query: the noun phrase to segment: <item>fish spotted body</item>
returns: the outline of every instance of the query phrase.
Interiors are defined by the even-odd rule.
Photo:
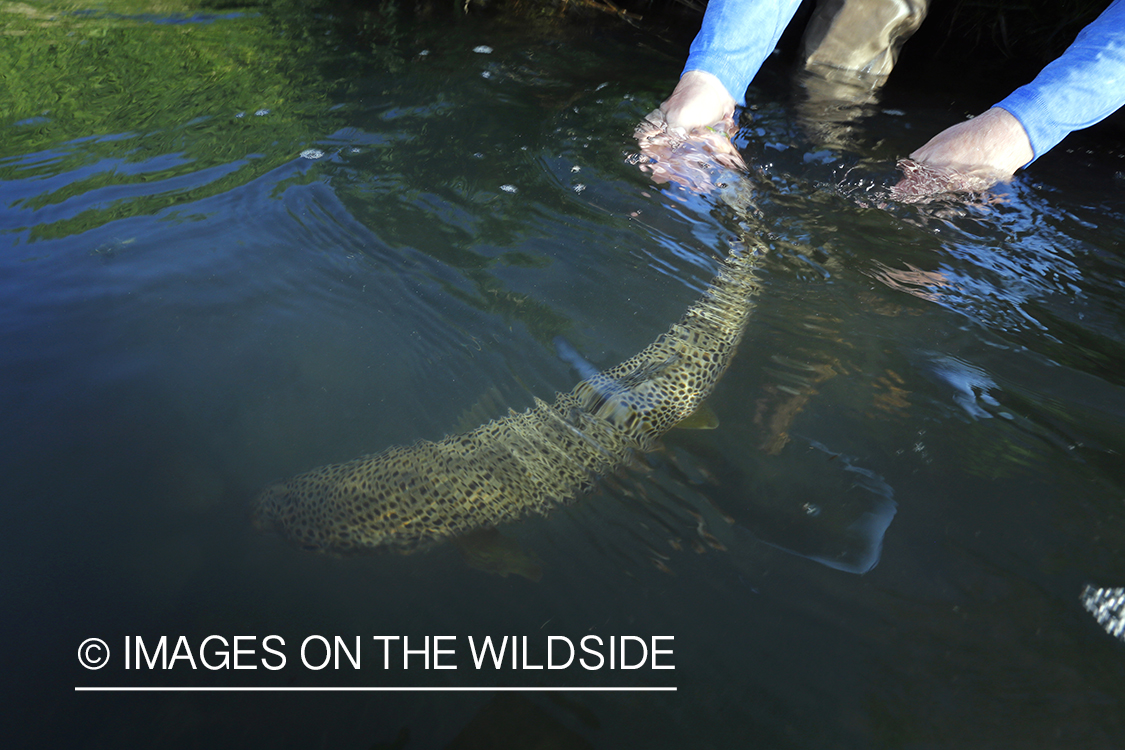
[[[752,247],[730,253],[702,298],[692,305],[677,324],[638,354],[609,370],[591,375],[549,404],[537,399],[532,408],[493,421],[464,434],[387,449],[380,453],[313,470],[267,488],[255,501],[254,522],[259,529],[277,532],[308,550],[343,553],[383,548],[407,552],[498,525],[533,512],[544,514],[590,490],[597,479],[627,462],[637,452],[651,451],[663,434],[696,411],[726,369],[739,342],[751,310],[758,282],[753,272],[764,249]]]

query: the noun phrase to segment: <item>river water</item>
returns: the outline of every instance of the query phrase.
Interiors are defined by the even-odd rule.
[[[15,70],[0,152],[0,430],[8,719],[30,747],[692,748],[1119,747],[1125,744],[1125,644],[1101,628],[1080,601],[1084,586],[1125,587],[1125,187],[1121,143],[1079,133],[1014,181],[984,195],[906,205],[888,200],[897,158],[986,100],[964,104],[894,86],[866,105],[834,106],[778,63],[763,70],[738,139],[750,168],[734,185],[706,194],[654,183],[639,168],[632,127],[672,86],[682,48],[628,29],[535,30],[478,20],[416,27],[391,15],[370,20],[363,35],[327,15],[35,16],[40,37],[9,35]],[[676,429],[575,504],[504,526],[465,553],[448,543],[416,554],[339,557],[308,552],[251,528],[250,501],[268,483],[321,465],[462,430],[532,405],[644,349],[700,296],[725,253],[759,240],[769,249],[755,272],[759,291],[739,353],[706,405],[707,430]],[[602,668],[532,669],[592,634],[602,639]],[[474,665],[471,650],[485,636],[517,639],[518,668]],[[91,672],[75,661],[75,649],[96,636],[109,648],[108,666]],[[325,646],[315,636],[360,648],[362,662],[320,667]],[[638,664],[640,644],[670,650],[633,669],[609,668],[609,642]],[[423,638],[450,650],[426,668]],[[76,687],[145,687],[145,692],[75,692]],[[178,690],[182,688],[288,688],[290,692]],[[241,635],[239,669],[221,657]],[[373,636],[410,637],[408,670],[397,642]],[[296,688],[419,688],[333,693]],[[155,661],[138,665],[137,639]]]

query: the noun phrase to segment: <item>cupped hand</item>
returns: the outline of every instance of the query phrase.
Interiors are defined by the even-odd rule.
[[[641,151],[648,161],[641,164],[641,168],[651,173],[657,183],[672,181],[699,192],[707,192],[714,188],[716,175],[723,169],[746,170],[745,162],[731,141],[735,128],[733,117],[735,102],[716,77],[701,71],[690,71],[681,78],[672,95],[637,126],[635,133]]]

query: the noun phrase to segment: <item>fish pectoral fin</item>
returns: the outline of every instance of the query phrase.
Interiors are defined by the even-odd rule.
[[[704,402],[693,412],[675,425],[675,429],[694,430],[709,430],[716,429],[719,425],[719,420],[713,409]]]
[[[467,565],[472,568],[503,577],[513,574],[523,577],[533,582],[538,582],[542,577],[543,571],[535,558],[523,550],[515,540],[502,534],[495,528],[481,528],[453,538],[452,543],[458,549]]]

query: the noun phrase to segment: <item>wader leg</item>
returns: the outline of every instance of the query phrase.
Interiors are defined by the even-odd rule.
[[[902,45],[920,26],[926,14],[929,0],[820,0],[806,28],[802,44],[802,56],[808,69],[821,74],[829,73],[833,70],[859,73],[864,80],[880,85],[893,68]]]

